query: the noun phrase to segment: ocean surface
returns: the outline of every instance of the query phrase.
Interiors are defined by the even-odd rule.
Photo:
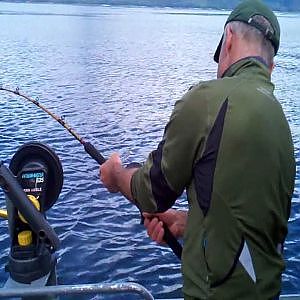
[[[90,141],[107,157],[114,151],[119,151],[124,162],[143,161],[159,142],[174,104],[191,85],[199,81],[215,78],[216,66],[212,59],[228,12],[180,9],[58,5],[50,4],[16,4],[0,2],[0,84],[14,89],[19,86],[20,91],[31,97],[39,97],[41,103],[58,115],[63,115],[65,119],[81,136]],[[144,285],[157,298],[180,297],[182,282],[179,262],[169,248],[161,247],[150,241],[140,223],[139,212],[121,196],[109,194],[98,180],[98,164],[84,152],[83,148],[65,129],[34,105],[16,96],[0,92],[0,158],[7,166],[19,146],[31,141],[40,141],[53,148],[61,160],[64,171],[64,185],[58,201],[47,213],[48,219],[61,239],[57,269],[60,284],[93,283],[117,283],[131,281]],[[283,294],[300,293],[300,95],[300,40],[299,36],[300,14],[278,13],[282,31],[282,41],[273,76],[277,95],[287,116],[293,135],[297,165],[297,175],[289,226],[289,233],[285,246],[286,270],[283,277]],[[9,251],[9,239],[7,221],[0,219],[0,286],[8,279],[4,269]],[[176,205],[180,208],[187,207],[183,196]],[[0,208],[5,206],[4,193],[0,192]],[[135,299],[132,295],[123,299]],[[96,300],[102,297],[89,297]],[[113,299],[122,299],[119,295]]]

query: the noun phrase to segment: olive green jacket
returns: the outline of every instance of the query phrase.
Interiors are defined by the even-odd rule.
[[[273,95],[274,88],[267,68],[258,58],[246,58],[236,63],[229,68],[222,79],[202,82],[192,88],[176,104],[165,130],[163,138],[157,149],[150,154],[148,160],[134,175],[131,182],[131,188],[134,200],[143,211],[152,212],[162,212],[171,207],[179,196],[186,190],[189,207],[187,227],[185,231],[182,267],[184,282],[183,291],[187,299],[272,299],[280,293],[281,274],[284,269],[282,250],[287,231],[287,226],[294,184],[295,164],[292,139],[289,127],[280,104]]]

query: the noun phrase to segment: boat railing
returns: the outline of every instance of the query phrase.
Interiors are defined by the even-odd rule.
[[[14,297],[20,297],[24,298],[28,297],[51,296],[61,296],[78,295],[99,294],[135,294],[140,296],[140,299],[150,300],[154,300],[154,299],[150,292],[146,288],[139,284],[135,283],[128,283],[106,284],[102,284],[96,283],[94,284],[86,284],[66,285],[62,285],[39,287],[11,288],[4,288],[0,289],[0,298],[8,299]]]
[[[154,298],[150,292],[143,286],[139,284],[135,283],[127,283],[105,284],[96,283],[92,284],[61,285],[40,287],[36,287],[8,288],[0,288],[0,299],[6,299],[18,297],[20,298],[37,297],[47,296],[48,297],[66,296],[75,295],[79,296],[82,295],[101,295],[112,294],[110,295],[119,294],[134,294],[140,297],[140,299],[150,300],[154,300]],[[300,300],[300,294],[294,294],[292,295],[284,295],[280,296],[280,300]],[[172,300],[184,300],[180,298]]]

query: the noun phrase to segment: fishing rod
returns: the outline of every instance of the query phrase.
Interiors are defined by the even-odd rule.
[[[63,117],[60,117],[54,113],[50,111],[43,105],[39,102],[39,98],[34,99],[21,92],[18,87],[14,90],[1,86],[0,87],[0,91],[3,91],[11,93],[21,97],[34,104],[41,109],[47,114],[49,115],[60,124],[78,141],[83,145],[85,151],[101,166],[106,160],[102,155],[90,142],[86,141],[65,121]],[[182,251],[182,247],[181,245],[170,231],[164,223],[164,235],[163,239],[169,246],[177,257],[181,260]],[[138,163],[133,163],[131,166],[137,167]],[[141,220],[143,223],[143,217],[141,214]]]
[[[60,117],[50,111],[44,106],[40,103],[38,98],[34,99],[20,92],[19,87],[14,90],[0,86],[0,90],[12,93],[21,97],[31,102],[41,109],[46,113],[49,115],[65,128],[71,135],[83,145],[85,150],[93,159],[97,161],[100,165],[104,163],[106,160],[100,153],[91,143],[84,140],[69,124],[65,121],[63,117]]]

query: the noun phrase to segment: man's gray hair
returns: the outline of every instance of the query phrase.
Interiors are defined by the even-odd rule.
[[[268,40],[260,30],[243,22],[238,21],[234,21],[227,24],[227,26],[231,26],[232,30],[236,33],[242,38],[249,43],[253,43],[257,46],[258,54],[264,59],[268,66],[272,66],[275,54],[274,48],[270,40]],[[274,31],[269,21],[264,17],[260,15],[256,15],[252,17],[253,20],[264,28],[266,28],[270,31],[274,33]]]

